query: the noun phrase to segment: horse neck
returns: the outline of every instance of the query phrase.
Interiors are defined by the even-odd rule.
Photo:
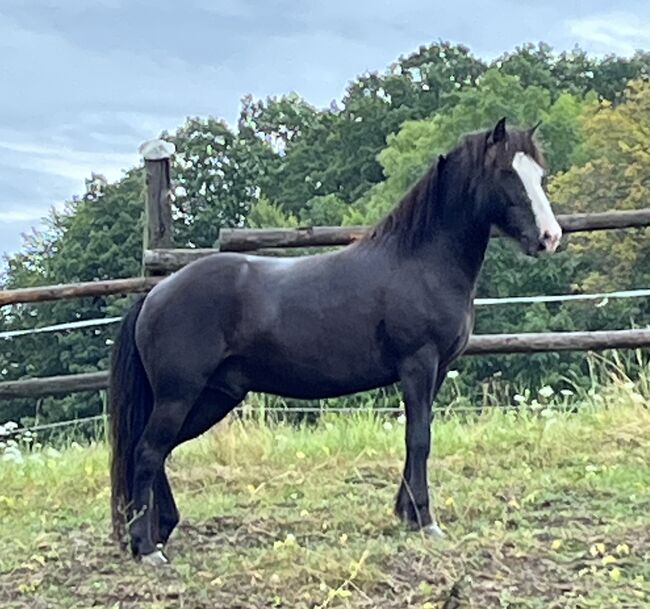
[[[485,257],[490,235],[490,223],[481,211],[472,178],[467,172],[461,171],[455,163],[448,163],[439,185],[437,206],[438,204],[439,212],[434,232],[424,255],[432,255],[447,261],[465,277],[471,289],[474,290]]]

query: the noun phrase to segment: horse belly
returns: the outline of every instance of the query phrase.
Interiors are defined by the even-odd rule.
[[[254,391],[273,394],[296,399],[316,399],[341,396],[368,390],[387,385],[396,381],[396,375],[390,368],[375,360],[371,355],[365,356],[361,353],[352,358],[341,353],[323,352],[321,357],[301,357],[297,354],[293,356],[265,351],[266,356],[245,362],[245,373]]]

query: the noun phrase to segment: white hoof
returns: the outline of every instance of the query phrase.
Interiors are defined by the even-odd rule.
[[[432,523],[422,528],[422,533],[427,536],[435,538],[442,539],[446,538],[445,534],[440,528],[437,523]]]
[[[142,556],[140,561],[144,564],[152,566],[161,566],[170,563],[161,550],[157,550],[153,552]]]

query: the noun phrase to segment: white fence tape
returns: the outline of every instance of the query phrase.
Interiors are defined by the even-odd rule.
[[[650,289],[637,289],[632,290],[586,294],[530,296],[494,298],[476,298],[474,302],[475,306],[485,306],[515,304],[526,304],[549,303],[584,301],[601,301],[594,306],[605,306],[610,299],[650,297]],[[112,324],[120,322],[121,317],[110,317],[64,323],[30,329],[8,331],[0,333],[0,339],[6,339],[28,335],[85,328]]]

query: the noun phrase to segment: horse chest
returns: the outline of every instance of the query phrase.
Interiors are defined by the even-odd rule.
[[[454,338],[449,346],[443,351],[441,351],[441,357],[442,361],[445,365],[458,357],[464,350],[468,342],[471,332],[473,324],[473,316],[467,314],[459,324]]]
[[[426,345],[435,344],[443,361],[448,361],[458,355],[464,348],[470,335],[473,322],[471,310],[450,300],[446,302],[428,302],[424,300],[410,306],[399,306],[392,310],[389,318],[381,323],[377,335],[379,342],[383,349],[401,356],[413,353]]]

